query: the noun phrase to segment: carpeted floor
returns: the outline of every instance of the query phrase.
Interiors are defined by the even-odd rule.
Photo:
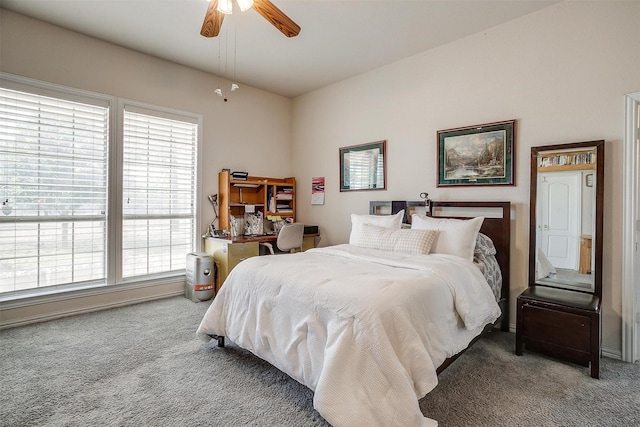
[[[196,339],[195,331],[209,303],[194,303],[182,297],[168,299],[12,329],[0,332],[0,426],[328,426],[312,407],[312,392],[268,364],[230,343],[224,350]],[[479,342],[441,375],[438,387],[419,402],[424,414],[439,421],[441,426],[640,426],[640,366],[603,358],[600,381],[591,379],[586,368],[553,360],[527,351],[520,357],[514,356],[514,334],[497,332]]]

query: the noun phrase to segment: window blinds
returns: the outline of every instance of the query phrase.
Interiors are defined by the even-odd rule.
[[[0,200],[2,205],[0,215],[0,292],[4,292],[88,281],[105,281],[106,215],[108,124],[109,106],[78,102],[0,88]]]
[[[195,206],[196,162],[198,124],[139,112],[125,107],[124,117],[123,160],[123,186],[122,267],[123,278],[184,269],[186,256],[192,250],[195,222]]]
[[[349,167],[349,188],[361,189],[376,188],[384,188],[384,176],[383,155],[378,153],[372,153],[372,150],[363,150],[361,151],[352,151],[348,153]]]

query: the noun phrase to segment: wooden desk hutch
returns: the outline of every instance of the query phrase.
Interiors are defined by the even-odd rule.
[[[230,232],[230,214],[239,219],[244,217],[246,206],[251,205],[255,207],[255,212],[261,213],[263,218],[271,215],[295,221],[296,215],[295,196],[296,186],[295,177],[279,178],[248,176],[246,180],[233,179],[229,171],[221,171],[219,175],[219,229]]]

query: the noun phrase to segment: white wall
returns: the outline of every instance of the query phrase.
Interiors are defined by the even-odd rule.
[[[512,305],[511,324],[515,325],[515,298],[527,285],[529,208],[529,159],[531,146],[606,139],[604,240],[603,345],[608,353],[619,356],[621,345],[621,282],[622,164],[624,109],[623,95],[640,89],[640,2],[568,2],[553,6],[491,29],[305,95],[293,100],[293,170],[298,182],[297,208],[300,220],[320,226],[324,244],[344,243],[349,239],[349,213],[367,213],[369,200],[417,200],[420,192],[425,191],[435,200],[507,200],[515,204],[512,223],[511,284]],[[436,188],[436,132],[440,130],[517,118],[516,151],[516,185],[512,187]],[[386,191],[339,193],[338,147],[381,140],[388,140],[388,182]],[[311,206],[309,189],[312,176],[326,176],[325,206]]]
[[[244,85],[230,96],[227,103],[213,93],[218,84],[231,84],[214,76],[38,21],[0,8],[0,70],[7,73],[165,107],[203,114],[202,187],[202,217],[200,228],[203,232],[214,215],[205,195],[217,193],[217,173],[225,167],[235,170],[245,170],[254,175],[279,176],[291,176],[290,161],[291,133],[291,100]],[[117,294],[104,289],[73,294],[74,298],[45,298],[36,305],[17,303],[3,305],[0,311],[0,326],[17,324],[146,300],[182,292],[182,284],[177,280],[170,284],[159,284],[136,289],[120,285]]]

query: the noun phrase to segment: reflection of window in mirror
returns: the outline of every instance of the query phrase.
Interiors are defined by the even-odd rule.
[[[386,175],[385,154],[386,140],[374,143],[340,148],[340,191],[367,190],[375,190],[386,189]]]

